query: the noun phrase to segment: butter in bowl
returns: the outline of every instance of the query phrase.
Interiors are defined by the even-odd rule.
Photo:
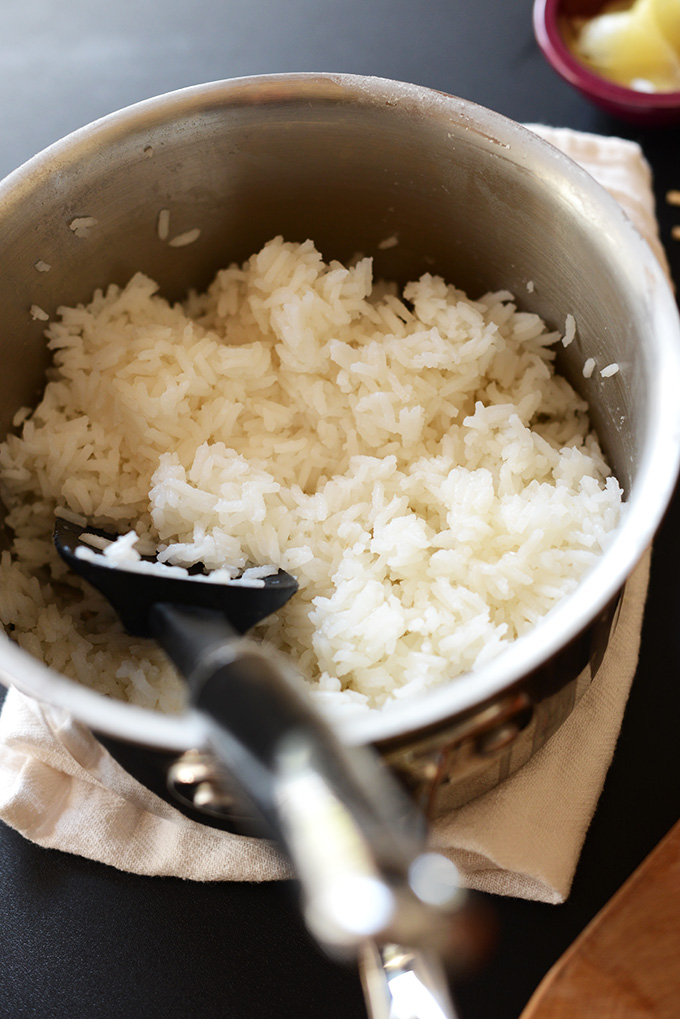
[[[667,126],[680,122],[680,0],[563,0],[536,0],[534,7],[534,33],[544,56],[561,77],[595,104],[614,116],[646,126]]]

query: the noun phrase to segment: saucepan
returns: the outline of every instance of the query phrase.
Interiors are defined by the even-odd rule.
[[[558,348],[557,367],[586,400],[606,456],[624,491],[625,513],[604,554],[575,590],[530,631],[481,668],[381,711],[329,720],[341,745],[374,748],[428,816],[450,809],[492,787],[524,764],[556,732],[597,672],[614,628],[625,582],[650,544],[674,489],[680,451],[677,393],[680,382],[680,329],[675,301],[658,261],[613,199],[583,169],[524,127],[462,99],[400,82],[338,74],[281,74],[210,83],[157,97],[103,118],[58,142],[10,175],[0,186],[1,323],[0,435],[10,431],[16,410],[37,400],[49,361],[40,320],[29,309],[52,316],[59,306],[88,302],[94,290],[144,271],[170,300],[206,286],[219,268],[245,259],[276,234],[301,243],[311,237],[328,259],[350,260],[359,252],[373,256],[375,276],[405,282],[430,272],[444,276],[471,295],[510,289],[524,310],[539,313],[552,328],[561,329],[570,314],[578,321],[579,342]],[[0,679],[43,701],[61,706],[85,723],[132,774],[197,820],[246,832],[250,819],[224,795],[198,711],[171,716],[113,700],[48,668],[5,636],[0,643]],[[178,248],[159,241],[159,210],[167,208],[196,233]],[[611,377],[584,373],[584,348],[599,364],[619,366]]]

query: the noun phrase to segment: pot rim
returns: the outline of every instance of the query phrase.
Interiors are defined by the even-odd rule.
[[[676,414],[680,379],[680,322],[669,283],[656,257],[617,202],[580,166],[527,128],[477,104],[418,85],[359,75],[294,72],[235,78],[188,87],[147,99],[98,119],[50,145],[0,182],[0,203],[23,201],[47,174],[78,161],[85,150],[103,146],[153,123],[155,127],[194,112],[248,102],[264,87],[265,96],[257,101],[281,103],[304,96],[325,103],[352,103],[374,108],[397,106],[479,135],[483,146],[537,172],[559,174],[564,182],[564,198],[582,215],[602,224],[623,262],[636,267],[636,283],[654,319],[661,369],[654,380],[649,402],[654,411],[638,476],[621,521],[605,554],[572,594],[564,598],[540,623],[485,666],[430,691],[395,702],[384,709],[328,720],[347,744],[373,743],[407,735],[472,709],[506,690],[580,634],[617,594],[651,542],[672,495],[680,463],[680,415]],[[175,717],[110,699],[46,667],[3,635],[0,653],[0,679],[45,702],[62,707],[95,731],[151,746],[182,750],[202,743],[203,725],[195,710]]]

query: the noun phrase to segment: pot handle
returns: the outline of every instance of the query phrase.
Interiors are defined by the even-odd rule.
[[[188,682],[193,701],[208,721],[208,739],[214,753],[226,767],[225,784],[237,788],[265,822],[267,832],[285,848],[294,864],[303,892],[305,920],[317,939],[331,949],[356,953],[365,940],[444,947],[449,941],[452,914],[463,902],[454,865],[443,856],[425,852],[426,823],[385,765],[368,748],[345,748],[309,705],[303,682],[288,660],[233,631],[221,613],[202,608],[160,604],[151,608],[152,631]]]
[[[448,983],[442,966],[438,958],[421,950],[417,951],[393,944],[387,944],[380,947],[373,942],[366,941],[362,947],[359,960],[362,983],[370,1019],[458,1019],[458,1015],[448,990]]]

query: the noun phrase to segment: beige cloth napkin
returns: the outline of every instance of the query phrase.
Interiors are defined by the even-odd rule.
[[[62,710],[43,705],[13,689],[8,693],[0,720],[0,818],[38,845],[75,853],[133,873],[149,875],[172,875],[193,880],[272,880],[291,876],[288,865],[272,844],[215,830],[190,820],[131,778],[106,752],[87,729]],[[464,885],[490,892],[561,903],[568,894],[584,838],[610,763],[636,665],[649,568],[648,555],[628,581],[615,634],[597,675],[566,722],[543,749],[508,780],[463,807],[436,819],[430,842],[457,862]],[[636,144],[624,140],[584,135],[566,129],[533,128],[585,166],[619,200],[667,268],[657,232],[649,168]]]

